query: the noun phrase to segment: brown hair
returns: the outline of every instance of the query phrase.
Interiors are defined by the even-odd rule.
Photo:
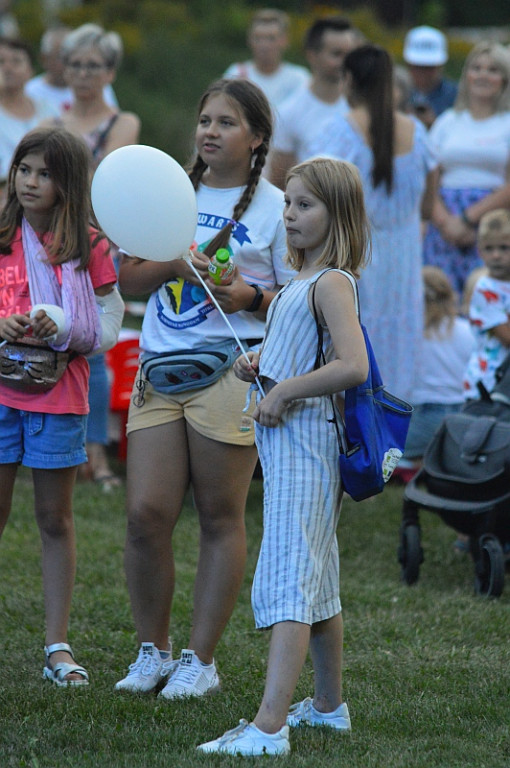
[[[265,95],[259,87],[247,80],[241,79],[222,79],[212,83],[201,97],[198,108],[199,115],[202,111],[206,102],[211,96],[221,94],[225,95],[236,109],[240,110],[253,132],[262,138],[261,144],[254,150],[252,164],[245,188],[232,213],[232,219],[204,249],[206,255],[211,256],[219,249],[227,246],[231,234],[237,223],[247,209],[255,193],[266,159],[272,134],[272,117],[270,105]],[[199,154],[189,172],[189,176],[195,190],[197,190],[203,175],[208,165]]]
[[[394,112],[393,67],[391,58],[387,51],[377,45],[365,44],[348,53],[343,64],[344,72],[350,75],[349,94],[349,102],[353,107],[361,103],[369,112],[369,139],[374,158],[372,176],[374,188],[383,183],[386,187],[387,193],[391,192],[393,184],[394,137]]]
[[[0,253],[11,253],[11,244],[17,228],[22,224],[23,208],[17,197],[15,187],[15,179],[18,168],[28,154],[42,154],[57,193],[57,197],[48,231],[53,237],[47,251],[53,263],[61,263],[79,257],[81,267],[86,268],[90,255],[90,245],[89,228],[92,215],[90,200],[90,177],[89,172],[90,154],[83,140],[62,128],[39,128],[31,131],[25,135],[16,148],[9,173],[8,180],[7,200],[0,216]]]
[[[270,24],[277,23],[282,31],[285,35],[289,30],[290,26],[290,18],[288,14],[282,10],[270,8],[264,8],[266,9],[261,9],[254,13],[249,28],[250,32],[256,26],[266,24]]]
[[[4,37],[0,37],[0,46],[7,48],[13,51],[20,51],[25,54],[31,66],[34,66],[34,55],[32,49],[28,43],[23,40],[14,38]]]

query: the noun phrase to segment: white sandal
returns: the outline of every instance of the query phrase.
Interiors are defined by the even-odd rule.
[[[43,677],[54,683],[59,687],[76,686],[83,686],[89,684],[89,679],[87,671],[79,665],[66,662],[58,662],[53,669],[49,664],[49,659],[52,654],[59,651],[65,651],[69,653],[74,660],[74,656],[71,647],[66,643],[54,643],[49,646],[44,648],[46,664],[43,670]],[[76,673],[82,676],[81,680],[76,679],[70,680],[64,679],[71,673]]]

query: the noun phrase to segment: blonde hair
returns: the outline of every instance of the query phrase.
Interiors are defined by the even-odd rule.
[[[444,320],[446,320],[446,334],[450,334],[457,311],[457,299],[448,277],[442,269],[432,266],[426,266],[421,269],[424,286],[425,310],[425,337],[430,338],[438,332]]]
[[[467,57],[464,64],[459,82],[458,93],[454,106],[455,111],[461,111],[465,109],[469,109],[469,98],[467,86],[467,72],[472,63],[481,56],[486,54],[491,58],[502,74],[504,81],[502,90],[494,106],[494,113],[510,110],[510,55],[506,48],[502,45],[494,42],[483,41],[475,45]]]
[[[346,269],[358,276],[361,269],[366,265],[370,252],[370,229],[365,209],[363,190],[358,169],[351,162],[319,157],[304,162],[290,169],[286,179],[286,184],[293,178],[299,178],[311,193],[324,203],[330,217],[330,225],[322,253],[317,263],[318,266]],[[287,260],[293,268],[299,270],[304,263],[304,249],[298,249],[288,245]]]
[[[501,208],[495,209],[484,214],[480,219],[478,231],[478,245],[483,248],[483,243],[487,240],[503,236],[510,236],[510,210]]]

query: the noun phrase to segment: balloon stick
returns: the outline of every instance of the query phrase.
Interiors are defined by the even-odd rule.
[[[220,313],[225,322],[232,333],[236,341],[239,346],[244,357],[250,366],[251,368],[251,362],[244,347],[235,330],[206,283],[193,264],[191,257],[192,255],[190,251],[185,255],[183,257],[189,265],[194,273],[197,277],[213,303]],[[264,398],[265,394],[259,379],[256,375],[255,380],[260,393]]]

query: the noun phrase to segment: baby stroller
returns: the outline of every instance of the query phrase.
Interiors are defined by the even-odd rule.
[[[459,413],[445,418],[426,449],[422,467],[405,487],[398,553],[402,578],[409,586],[418,580],[420,566],[424,560],[418,509],[423,508],[436,513],[454,530],[469,537],[469,548],[474,563],[475,591],[482,596],[499,597],[503,590],[506,565],[510,562],[510,354],[498,369],[494,389],[489,393],[479,383],[480,399],[468,402]]]

